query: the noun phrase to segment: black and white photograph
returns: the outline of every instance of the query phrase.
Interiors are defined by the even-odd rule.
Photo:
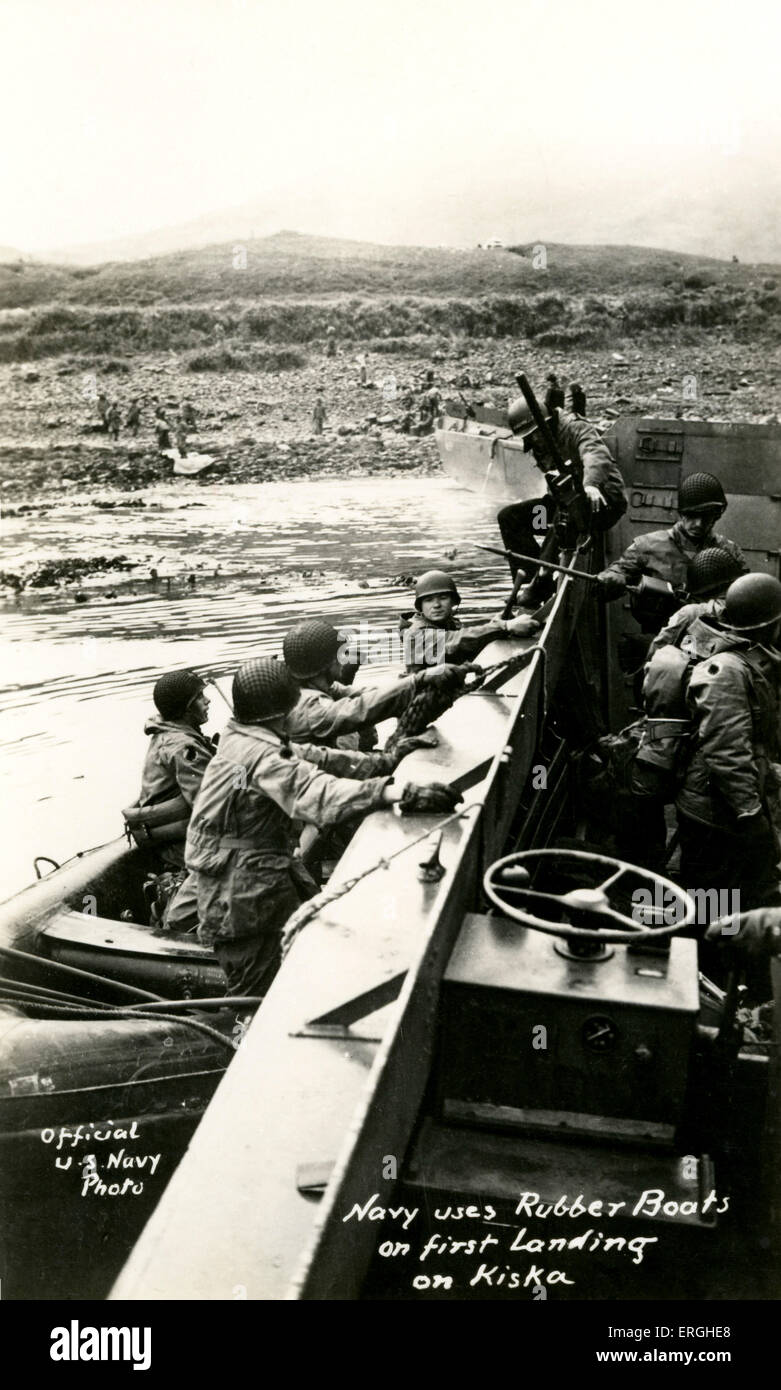
[[[174,1302],[499,1302],[525,1306],[523,1329],[591,1310],[580,1362],[730,1363],[736,1313],[781,1297],[781,108],[778,99],[779,11],[767,1],[659,4],[315,0],[0,0],[4,55],[0,262],[0,574],[3,764],[0,936],[0,1309],[51,1304],[45,1362],[155,1364],[148,1323]]]

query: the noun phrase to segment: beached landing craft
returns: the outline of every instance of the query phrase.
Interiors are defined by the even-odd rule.
[[[578,768],[575,756],[606,709],[599,614],[584,602],[583,584],[564,578],[526,666],[489,692],[464,697],[439,721],[440,747],[411,755],[411,775],[461,780],[467,809],[444,827],[437,844],[421,845],[419,824],[376,813],[359,829],[328,888],[352,887],[330,898],[298,938],[111,1296],[121,1299],[577,1298],[747,1296],[766,1289],[767,1262],[754,1238],[768,1059],[743,1048],[728,1006],[700,1009],[696,945],[675,935],[693,916],[693,902],[673,885],[620,863],[571,849]],[[640,931],[636,902],[648,903],[649,920],[662,930]],[[497,645],[480,657],[487,666],[505,655]]]
[[[767,1069],[765,1057],[742,1051],[726,1025],[720,1042],[698,1025],[696,962],[690,941],[673,940],[669,954],[614,943],[603,959],[564,953],[511,916],[526,884],[522,874],[499,885],[502,907],[489,916],[482,875],[506,853],[574,842],[580,752],[624,699],[622,682],[608,664],[602,613],[585,601],[585,584],[565,578],[550,605],[539,641],[513,644],[529,661],[461,699],[438,723],[441,744],[404,762],[404,774],[460,782],[467,809],[443,829],[440,845],[416,843],[435,821],[376,813],[363,824],[333,876],[332,886],[360,881],[321,912],[298,938],[117,1285],[116,1297],[187,1298],[532,1297],[510,1279],[531,1249],[502,1253],[490,1282],[474,1260],[465,1289],[460,1250],[438,1262],[434,1273],[456,1283],[425,1284],[433,1266],[418,1257],[427,1240],[454,1235],[446,1223],[424,1230],[421,1215],[407,1254],[377,1254],[385,1240],[406,1242],[384,1209],[416,1210],[473,1209],[456,1235],[500,1235],[482,1223],[487,1203],[513,1227],[519,1192],[535,1191],[541,1203],[580,1192],[632,1205],[647,1191],[664,1193],[685,1219],[646,1206],[630,1233],[664,1231],[641,1264],[591,1264],[588,1285],[559,1260],[544,1270],[569,1270],[575,1298],[673,1293],[672,1265],[687,1276],[680,1296],[696,1296],[685,1254],[693,1249],[699,1271],[711,1272],[714,1253],[738,1267],[756,1253],[747,1238],[733,1242],[747,1211],[744,1193],[759,1182],[757,1155]],[[135,862],[134,891],[139,894],[144,866],[121,846],[111,846],[59,871],[7,904],[7,931],[29,944],[49,913],[56,919],[48,948],[90,951],[62,904],[83,911],[83,895],[95,892],[102,920],[92,920],[105,949],[130,891],[125,867]],[[604,902],[587,894],[618,873],[595,862],[558,856],[555,871],[531,863],[537,889],[571,896],[551,913],[555,924],[605,924]],[[631,872],[609,885],[612,908],[631,916],[633,892],[647,892],[653,904],[673,889]],[[171,1172],[201,1111],[190,1109],[188,1135],[158,1140]],[[219,1077],[224,1058],[200,1071],[200,1110]],[[126,1230],[103,1273],[105,1290],[129,1243]],[[546,1028],[549,1047],[531,1051],[530,1026]],[[508,656],[506,642],[481,654],[486,667]],[[712,1217],[725,1192],[734,1199],[727,1220]],[[76,1232],[85,1230],[83,1201],[69,1213]],[[74,1269],[66,1296],[85,1297]],[[572,568],[595,566],[597,557],[579,555]],[[567,1216],[567,1239],[583,1228]],[[129,1215],[131,1238],[142,1222]]]

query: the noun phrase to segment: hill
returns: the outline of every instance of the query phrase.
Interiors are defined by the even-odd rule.
[[[529,338],[550,346],[603,345],[651,331],[720,331],[778,339],[781,269],[630,246],[573,246],[535,243],[497,251],[388,246],[283,232],[270,237],[180,252],[139,261],[80,267],[30,263],[0,266],[0,361],[22,361],[73,350],[98,355],[151,351],[248,347],[255,343],[292,345],[322,340],[331,326],[341,340],[365,341],[439,335]],[[242,365],[218,357],[217,368]]]

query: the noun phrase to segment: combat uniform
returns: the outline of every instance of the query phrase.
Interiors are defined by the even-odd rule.
[[[591,526],[596,532],[610,529],[626,511],[627,503],[622,476],[606,444],[593,424],[558,407],[553,413],[554,432],[562,457],[574,464],[584,486],[598,487],[607,505],[592,515]],[[555,499],[549,492],[539,499],[510,505],[500,510],[497,519],[505,549],[532,556],[538,549],[536,542],[541,533],[549,532],[556,509]],[[551,539],[541,552],[542,558],[549,558],[556,545]],[[545,511],[544,528],[534,524],[539,518],[539,508]],[[510,559],[510,567],[514,578],[521,563]],[[552,581],[545,581],[545,586],[550,587]],[[534,567],[530,565],[528,569],[531,574]],[[556,467],[552,459],[549,466]]]
[[[264,995],[279,966],[282,927],[299,904],[315,893],[318,887],[294,853],[297,839],[296,820],[319,826],[333,824],[380,807],[388,776],[359,779],[372,762],[359,754],[308,746],[288,747],[286,740],[262,725],[241,723],[232,718],[222,736],[219,750],[205,773],[188,831],[185,859],[197,893],[200,941],[212,945],[229,981],[229,993],[236,995]]]
[[[455,615],[437,622],[425,618],[422,613],[417,612],[404,622],[403,633],[405,652],[409,657],[406,668],[408,672],[417,672],[442,663],[458,664],[472,661],[489,642],[508,636],[504,619],[493,618],[484,623],[464,625]]]
[[[698,618],[719,618],[724,610],[725,601],[723,597],[685,605],[673,614],[666,625],[653,639],[649,648],[649,662],[657,650],[667,645],[674,645],[689,650],[684,644],[689,630]]]
[[[319,744],[335,746],[338,738],[354,733],[385,719],[397,716],[405,709],[418,688],[414,677],[391,681],[387,685],[357,689],[334,682],[327,691],[302,681],[300,698],[284,718],[284,733],[295,742],[307,741]]]
[[[779,845],[771,820],[771,806],[779,790],[775,764],[779,757],[779,704],[781,688],[781,654],[735,632],[723,631],[719,650],[698,663],[689,680],[687,702],[696,724],[694,746],[676,802],[679,820],[682,882],[704,889],[739,889],[741,911],[757,906],[781,904],[778,869]]]
[[[139,806],[151,806],[181,795],[191,808],[200,788],[204,773],[215,752],[213,742],[188,722],[152,717],[145,724],[144,731],[150,738],[143,769]],[[180,868],[184,865],[184,841],[174,841],[161,847],[161,855],[167,864]]]
[[[687,537],[679,520],[670,529],[654,531],[636,538],[622,555],[603,571],[603,577],[616,579],[622,586],[637,585],[644,575],[669,582],[675,591],[683,593],[687,590],[688,567],[698,552],[706,548],[720,548],[742,563],[741,574],[750,572],[742,551],[735,542],[719,534],[712,533],[698,542]]]

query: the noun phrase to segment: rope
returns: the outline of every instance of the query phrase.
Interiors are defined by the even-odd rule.
[[[286,956],[295,937],[320,911],[343,897],[365,878],[380,869],[386,869],[393,860],[440,832],[449,825],[460,820],[470,812],[483,806],[483,801],[475,801],[465,808],[450,815],[389,855],[381,858],[353,877],[334,887],[328,887],[302,904],[287,921],[282,935],[282,957]]]

